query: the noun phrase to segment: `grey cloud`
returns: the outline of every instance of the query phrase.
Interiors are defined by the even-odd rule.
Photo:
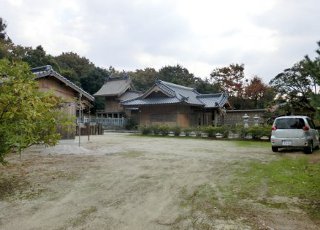
[[[135,59],[137,52],[151,53],[154,55],[177,55],[179,52],[179,43],[187,37],[188,29],[180,19],[175,15],[174,8],[169,4],[157,4],[153,3],[147,4],[136,4],[132,1],[110,1],[104,2],[94,1],[89,7],[85,9],[85,16],[83,16],[83,22],[88,30],[93,31],[86,42],[92,45],[88,55],[95,57],[96,61],[100,63],[109,63],[115,65],[121,63],[125,63],[129,66],[139,65]]]
[[[319,0],[292,0],[288,1],[279,0],[273,9],[259,16],[250,15],[251,22],[260,28],[264,28],[275,32],[278,47],[276,51],[268,52],[241,49],[241,42],[236,43],[240,45],[228,44],[217,51],[213,45],[206,50],[202,45],[202,50],[198,50],[203,34],[193,34],[185,21],[176,11],[176,6],[171,0],[153,1],[145,1],[113,0],[101,1],[93,0],[89,1],[81,0],[75,1],[76,9],[69,7],[65,8],[63,2],[59,1],[60,5],[54,1],[29,0],[20,8],[16,8],[4,1],[0,13],[8,23],[8,32],[14,42],[24,45],[30,45],[26,35],[21,33],[21,21],[30,19],[33,24],[32,17],[47,12],[54,15],[56,20],[51,31],[53,41],[59,50],[65,52],[72,51],[88,58],[97,65],[106,68],[111,65],[128,70],[146,67],[137,60],[137,53],[145,53],[151,56],[159,56],[168,57],[187,68],[184,64],[195,62],[207,64],[214,68],[228,65],[232,63],[244,63],[247,71],[251,75],[256,74],[268,81],[284,69],[289,67],[307,54],[312,55],[317,47],[315,42],[320,40],[319,13]],[[89,49],[83,50],[68,50],[70,46],[58,44],[57,37],[63,36],[80,39]],[[228,40],[237,39],[237,34],[242,31],[237,28],[231,28],[221,35]],[[37,45],[41,44],[46,49],[47,41],[39,41]],[[43,31],[29,31],[29,33],[40,33]]]
[[[318,0],[306,0],[302,1],[298,0],[294,0],[286,1],[283,0],[278,2],[276,6],[270,11],[265,14],[259,16],[254,19],[257,24],[261,26],[270,28],[275,29],[282,35],[293,36],[299,36],[303,35],[305,36],[310,35],[314,35],[317,31],[319,36],[320,28],[318,23],[319,17],[319,12],[320,8]]]

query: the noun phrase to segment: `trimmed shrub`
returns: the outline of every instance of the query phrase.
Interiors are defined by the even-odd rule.
[[[228,135],[229,130],[227,126],[218,126],[220,127],[207,126],[202,128],[203,132],[207,133],[209,138],[210,137],[216,138],[216,136],[220,134],[221,136],[222,134],[222,137],[226,138]]]
[[[196,137],[201,137],[203,131],[203,127],[199,126],[199,127],[193,129],[193,130],[195,133]]]
[[[136,130],[138,128],[138,124],[137,123],[134,119],[130,118],[127,120],[126,126],[125,124],[125,129],[130,130]]]
[[[161,133],[160,126],[158,125],[154,125],[149,127],[151,128],[151,129],[154,135],[160,135]]]
[[[183,131],[185,134],[185,136],[190,136],[190,134],[193,130],[193,128],[184,128]]]
[[[147,135],[151,134],[152,130],[151,127],[147,126],[142,126],[139,128],[142,134],[143,135]]]
[[[174,134],[174,136],[179,136],[181,132],[181,128],[178,126],[176,126],[172,128],[172,130]]]
[[[262,138],[260,137],[267,136],[270,140],[271,131],[271,127],[269,126],[252,126],[247,129],[247,133],[252,135],[252,138],[257,140],[260,139]]]
[[[162,125],[160,126],[159,127],[159,133],[164,136],[167,136],[169,134],[170,128],[170,127],[166,125]]]
[[[265,136],[270,139],[271,131],[271,126],[253,126],[246,128],[243,126],[221,126],[215,127],[211,126],[203,127],[194,127],[181,129],[181,128],[177,126],[173,127],[166,125],[154,125],[152,126],[140,126],[140,130],[143,135],[148,135],[150,134],[167,136],[171,132],[173,132],[174,136],[179,136],[183,130],[184,134],[185,132],[185,136],[189,136],[193,133],[198,137],[207,136],[203,134],[207,134],[211,138],[216,138],[219,136],[224,138],[228,138],[229,134],[230,133],[234,134],[238,134],[239,138],[245,138],[252,135],[252,139],[258,140]]]
[[[271,132],[271,126],[266,125],[264,126],[253,126],[246,128],[243,127],[243,125],[239,131],[241,138],[244,138],[248,136],[252,136],[252,139],[258,140],[262,138],[264,136],[268,137],[270,140]]]

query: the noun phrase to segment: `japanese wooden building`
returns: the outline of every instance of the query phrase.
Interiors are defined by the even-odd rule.
[[[55,95],[62,98],[64,102],[60,109],[70,118],[76,121],[76,117],[81,120],[83,111],[89,111],[91,104],[94,100],[94,97],[70,81],[52,69],[53,68],[49,65],[41,67],[33,68],[32,71],[35,75],[35,79],[39,84],[39,91],[51,91]],[[75,134],[75,127],[65,132],[61,132],[63,138],[66,139],[74,138]]]
[[[124,76],[120,77],[110,77],[106,78],[104,85],[93,95],[96,97],[103,97],[105,106],[104,105],[104,110],[97,111],[97,116],[103,118],[108,118],[112,119],[114,118],[116,119],[125,117],[126,113],[124,108],[120,102],[124,100],[135,98],[141,95],[141,93],[135,90],[130,77],[128,76]]]
[[[142,95],[132,99],[124,100],[121,103],[124,108],[128,111],[136,111],[130,114],[134,115],[139,125],[152,125],[163,124],[171,126],[188,127],[193,126],[212,125],[216,126],[221,119],[221,116],[225,115],[225,110],[230,107],[227,94],[223,93],[201,94],[192,88],[179,85],[159,80],[156,80],[155,85]]]

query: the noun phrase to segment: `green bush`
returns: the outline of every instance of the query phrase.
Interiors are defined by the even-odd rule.
[[[245,138],[248,134],[248,128],[246,128],[242,125],[240,126],[239,126],[236,128],[235,129],[236,133],[238,133],[240,138]]]
[[[136,130],[138,128],[138,124],[137,123],[134,119],[130,118],[129,118],[126,123],[125,128],[125,129],[130,130]]]
[[[229,133],[239,134],[239,138],[244,138],[251,134],[252,138],[258,140],[265,136],[270,139],[271,131],[271,126],[251,126],[247,128],[241,125],[227,126],[228,125],[215,127],[211,126],[201,127],[193,127],[181,129],[181,128],[177,126],[173,127],[166,125],[155,125],[151,126],[144,126],[140,127],[141,133],[144,135],[148,135],[152,133],[155,135],[160,135],[167,136],[171,130],[175,136],[179,136],[183,130],[184,134],[185,132],[185,136],[190,136],[191,132],[195,132],[196,136],[199,137],[204,133],[208,134],[208,137],[212,138],[216,138],[217,134],[221,134],[223,138],[228,138]]]
[[[234,133],[239,134],[240,136],[241,131],[243,128],[243,126],[241,125],[232,125],[228,126],[228,131]]]
[[[193,128],[185,128],[182,130],[185,134],[185,136],[190,136],[190,134],[193,130]]]
[[[209,134],[208,135],[208,137],[214,137],[215,135],[214,129],[213,128],[215,127],[209,126],[205,126],[207,127],[202,127],[202,132]]]
[[[159,126],[159,131],[161,135],[166,136],[169,134],[170,128],[168,125],[163,125]]]
[[[192,130],[196,135],[197,137],[201,137],[201,135],[203,131],[203,127],[199,126],[201,127],[196,127]]]
[[[150,126],[142,126],[141,125],[140,130],[142,134],[143,135],[147,135],[151,134],[152,130]]]
[[[253,139],[257,139],[255,140],[261,139],[261,137],[266,136],[269,138],[270,138],[271,132],[271,127],[269,126],[252,126],[248,128],[247,129],[247,134],[251,134]]]
[[[158,125],[154,125],[150,126],[151,130],[154,135],[158,135],[161,134],[160,126]]]
[[[212,137],[215,138],[217,134],[221,134],[225,139],[228,135],[229,130],[228,126],[222,126],[214,127],[212,126],[202,127],[202,132],[204,132],[208,134],[208,137]]]
[[[172,128],[173,133],[174,131],[174,136],[179,136],[181,132],[181,128],[178,126],[176,126]]]

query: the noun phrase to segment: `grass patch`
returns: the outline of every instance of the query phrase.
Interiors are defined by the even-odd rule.
[[[214,188],[210,185],[206,184],[202,184],[194,189],[193,191],[188,191],[185,187],[181,189],[180,194],[180,206],[188,211],[184,215],[180,215],[175,221],[173,229],[184,229],[179,226],[189,225],[193,229],[212,229],[214,226],[214,222],[210,221],[214,219],[218,216],[219,212],[217,208],[219,205],[218,199],[216,195]]]
[[[272,201],[265,199],[261,199],[263,200],[258,200],[258,203],[262,204],[268,207],[278,209],[287,209],[288,207],[287,203],[279,202],[270,202]]]
[[[280,196],[292,198],[297,197],[301,202],[297,205],[308,213],[313,219],[320,220],[320,164],[310,163],[306,157],[294,159],[285,158],[267,163],[256,162],[252,162],[247,165],[246,171],[242,170],[237,172],[238,175],[236,179],[232,181],[231,185],[233,193],[237,194],[237,197],[241,199],[252,198],[250,199],[258,200],[261,196],[267,199],[276,196]],[[276,207],[278,206],[283,208],[285,205],[265,201],[264,199],[263,204]]]
[[[320,163],[311,163],[306,157],[294,158],[283,157],[281,159],[269,162],[246,162],[230,166],[225,175],[219,174],[218,178],[213,178],[218,187],[213,187],[207,183],[196,187],[191,190],[183,188],[179,194],[180,200],[180,205],[185,211],[184,215],[180,215],[176,220],[174,225],[178,230],[180,226],[189,226],[193,229],[214,229],[217,224],[216,220],[223,220],[247,228],[260,229],[261,221],[264,217],[264,215],[268,216],[268,209],[281,210],[285,213],[297,208],[304,210],[315,223],[320,223]]]
[[[191,206],[192,210],[200,209],[203,210],[211,209],[215,209],[218,204],[218,198],[217,198],[214,190],[213,187],[207,184],[203,184],[203,185],[198,186],[195,190],[190,193],[187,192],[186,188],[181,189],[181,196],[182,200],[181,202],[181,206],[185,207],[187,206]]]
[[[184,214],[179,216],[175,221],[173,229],[214,229],[222,223],[224,224],[226,229],[247,229],[249,225],[252,227],[256,226],[253,220],[248,221],[246,217],[248,216],[247,207],[244,207],[233,200],[227,199],[223,196],[221,197],[220,191],[208,184],[202,184],[193,189],[191,192],[184,188],[180,191],[180,206],[186,210],[187,210]]]
[[[30,187],[30,183],[26,180],[26,178],[16,175],[11,175],[13,176],[4,177],[0,177],[0,200],[3,200],[14,195],[23,193],[23,191]]]
[[[31,199],[37,196],[42,193],[42,189],[38,186],[33,185],[29,180],[28,171],[24,170],[20,165],[14,164],[9,164],[0,168],[0,200],[4,200],[27,199]]]
[[[0,200],[12,200],[19,199],[28,200],[33,199],[39,196],[44,192],[48,190],[39,185],[30,183],[27,178],[23,176],[11,175],[10,176],[4,177],[0,177]]]

